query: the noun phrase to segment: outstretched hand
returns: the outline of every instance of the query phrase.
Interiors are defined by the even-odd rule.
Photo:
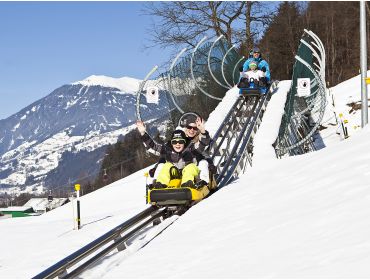
[[[142,121],[138,120],[136,123],[137,128],[141,135],[144,135],[146,131],[146,129],[145,125]]]
[[[197,127],[200,132],[204,134],[205,132],[205,123],[203,119],[199,117],[197,117],[196,122],[195,122]]]

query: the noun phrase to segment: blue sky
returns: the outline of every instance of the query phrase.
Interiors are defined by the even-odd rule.
[[[153,20],[149,16],[145,16],[142,10],[145,2],[4,2],[0,2],[0,98],[1,102],[0,119],[6,118],[46,95],[60,86],[83,79],[91,75],[104,75],[118,78],[125,76],[141,79],[151,70],[154,65],[160,65],[170,58],[170,52],[159,48],[143,48],[149,39],[148,28]]]

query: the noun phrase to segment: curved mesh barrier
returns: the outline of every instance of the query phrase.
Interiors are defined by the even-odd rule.
[[[325,72],[325,51],[322,43],[318,37],[311,31],[305,30],[301,40],[295,60],[293,71],[291,88],[288,94],[283,116],[275,148],[278,156],[280,157],[286,154],[293,155],[302,154],[316,149],[312,137],[316,131],[322,120],[324,114],[326,103]]]
[[[176,126],[176,120],[172,120],[172,112],[177,110],[176,109],[166,88],[165,84],[166,80],[162,74],[157,73],[157,68],[155,67],[140,84],[137,94],[137,104],[136,109],[137,119],[143,121],[146,125],[148,133],[155,139],[159,139],[166,140],[168,131],[172,131]],[[148,79],[151,75],[155,77],[150,80]]]
[[[173,60],[169,70],[158,74],[158,70],[155,66],[148,74],[141,84],[137,94],[137,118],[154,128],[148,132],[154,137],[165,138],[169,132],[173,130],[177,125],[179,119],[183,113],[190,112],[196,112],[206,120],[209,115],[223,98],[226,92],[236,84],[239,78],[239,68],[242,64],[243,57],[239,55],[233,46],[229,46],[226,40],[221,36],[213,41],[207,40],[207,37],[203,38],[194,49],[190,50],[185,49],[181,50]],[[158,90],[158,103],[152,103],[148,102],[148,94],[153,88]]]
[[[235,84],[233,70],[235,65],[241,57],[232,47],[228,45],[226,40],[221,36],[214,41],[207,41],[205,36],[193,50],[181,54],[182,57],[177,59],[166,74],[168,78],[166,85],[168,86],[167,90],[172,94],[174,103],[180,108],[179,111],[185,112],[192,111],[197,112],[206,120],[208,116],[222,99],[227,91]]]

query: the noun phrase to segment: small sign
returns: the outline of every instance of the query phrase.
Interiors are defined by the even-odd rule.
[[[310,78],[298,78],[297,81],[297,96],[300,97],[306,97],[310,95],[311,91]]]
[[[159,98],[159,91],[158,87],[154,86],[151,86],[147,88],[146,93],[146,99],[147,103],[153,103],[158,104]]]

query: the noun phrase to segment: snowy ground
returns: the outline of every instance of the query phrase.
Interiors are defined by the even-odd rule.
[[[279,91],[272,97],[255,140],[255,164],[239,179],[190,209],[185,215],[163,222],[161,227],[174,223],[141,250],[135,251],[151,237],[143,235],[124,252],[115,252],[103,260],[100,265],[82,275],[83,278],[302,278],[315,278],[370,277],[370,167],[370,150],[368,146],[370,128],[351,130],[350,138],[342,141],[335,125],[330,125],[323,131],[326,148],[310,154],[279,160],[273,157],[270,145],[275,139],[289,81],[279,83]],[[68,204],[38,217],[0,220],[0,278],[30,278],[79,248],[146,208],[144,194],[146,185],[142,170],[134,174],[81,198],[82,214],[82,230],[73,230],[72,207]],[[351,95],[359,100],[356,92],[349,92],[347,88],[360,88],[355,78],[333,89],[340,110],[346,110],[345,101]],[[233,89],[207,123],[207,128],[212,132],[222,114],[226,114],[237,94]],[[359,114],[346,114],[351,123],[360,123]]]

